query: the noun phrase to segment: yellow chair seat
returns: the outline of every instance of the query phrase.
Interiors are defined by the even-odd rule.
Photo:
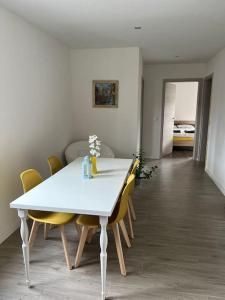
[[[77,218],[76,223],[78,224],[84,226],[82,225],[91,226],[99,226],[99,217],[97,216],[85,215],[81,215]]]
[[[99,217],[98,216],[88,215],[79,215],[76,220],[76,222],[78,225],[94,227],[95,226],[100,226],[99,219]],[[117,205],[114,210],[112,216],[109,218],[108,223],[110,225],[114,224],[116,219],[116,217],[118,213],[119,205]]]
[[[33,220],[38,222],[52,224],[57,225],[61,225],[66,224],[70,222],[74,219],[75,219],[75,215],[71,213],[62,213],[54,212],[38,211],[30,210],[28,213],[29,218],[30,218]]]

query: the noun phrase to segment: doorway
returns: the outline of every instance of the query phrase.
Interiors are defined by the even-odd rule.
[[[169,155],[173,157],[193,157],[195,147],[196,125],[196,113],[198,101],[200,93],[200,79],[182,80],[164,80],[163,99],[162,131],[161,140],[161,157],[167,156]]]

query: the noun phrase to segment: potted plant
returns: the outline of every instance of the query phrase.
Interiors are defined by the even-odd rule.
[[[135,154],[134,155],[135,159],[138,159],[140,163],[139,164],[136,170],[136,183],[139,184],[141,179],[150,179],[152,177],[153,173],[158,167],[156,165],[151,167],[147,167],[145,166],[144,153],[143,149],[141,149]]]

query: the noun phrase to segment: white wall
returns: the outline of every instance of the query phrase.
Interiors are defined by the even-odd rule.
[[[151,65],[144,65],[144,74],[145,86],[144,97],[143,136],[143,147],[147,157],[152,158],[160,158],[161,127],[162,107],[162,100],[163,80],[166,79],[196,78],[204,77],[206,70],[206,64],[201,63],[197,64],[173,64]]]
[[[178,82],[174,83],[176,85],[176,89],[175,110],[175,120],[181,120],[194,121],[196,116],[197,99],[198,93],[198,82]]]
[[[208,63],[207,70],[207,74],[213,73],[213,81],[211,101],[210,116],[208,134],[208,142],[206,162],[206,170],[224,194],[225,194],[225,134],[224,130],[225,126],[225,84],[224,80],[225,76],[225,49],[224,49],[219,53]]]
[[[140,53],[139,49],[135,47],[130,48],[98,49],[72,50],[71,54],[72,70],[73,104],[74,102],[74,140],[87,139],[90,134],[96,134],[101,140],[115,151],[116,156],[123,157],[128,157],[135,153],[138,139],[140,112],[139,104],[140,94],[140,78],[141,74],[140,57]],[[119,97],[118,108],[92,108],[92,80],[108,80],[119,80]]]
[[[0,10],[0,131],[0,243],[15,230],[18,224],[17,212],[9,207],[9,203],[22,193],[21,183],[19,177],[20,172],[28,168],[36,168],[45,176],[49,175],[46,159],[51,154],[61,155],[64,148],[71,140],[72,136],[71,92],[70,54],[68,49],[52,38],[38,30],[15,15],[1,8]]]

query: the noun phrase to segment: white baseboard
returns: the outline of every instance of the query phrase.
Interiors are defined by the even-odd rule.
[[[225,188],[220,182],[216,176],[207,168],[205,168],[205,170],[206,172],[216,185],[223,194],[224,196],[225,194]]]
[[[7,231],[0,233],[0,244],[1,244],[14,232],[18,229],[20,225],[20,221],[18,219],[18,221],[10,226]]]

